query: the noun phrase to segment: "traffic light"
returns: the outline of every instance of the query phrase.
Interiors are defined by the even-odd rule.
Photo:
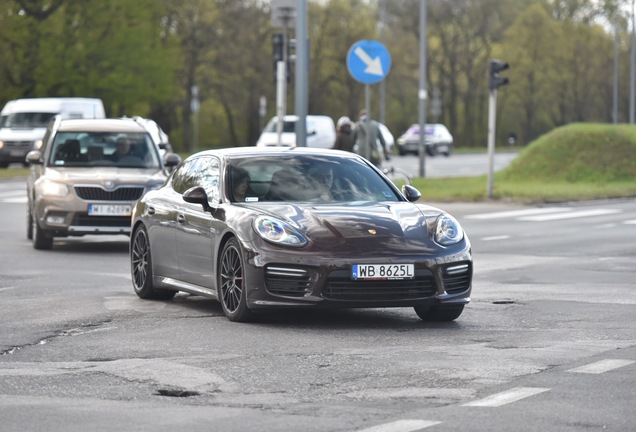
[[[282,61],[286,61],[286,77],[288,83],[291,77],[290,66],[292,59],[290,55],[290,46],[293,42],[293,40],[285,41],[285,35],[282,33],[276,33],[272,35],[273,68],[274,72],[274,77],[276,77],[277,66],[277,62]]]
[[[272,41],[273,61],[275,66],[278,61],[284,61],[284,50],[285,46],[284,39],[284,34],[280,33],[272,34]]]
[[[506,77],[499,76],[499,72],[503,71],[509,68],[509,64],[503,61],[496,59],[491,59],[489,65],[489,88],[491,91],[496,90],[498,87],[509,84],[509,79]]]

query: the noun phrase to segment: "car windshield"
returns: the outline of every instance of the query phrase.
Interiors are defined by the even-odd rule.
[[[264,155],[237,158],[231,160],[227,176],[226,189],[231,200],[256,203],[272,201],[301,202],[311,201],[320,202],[392,201],[398,201],[402,199],[391,184],[374,170],[359,159],[336,157],[329,155],[290,155],[282,156],[278,154],[270,156]],[[239,182],[244,180],[244,174],[237,176],[236,172],[247,173],[249,179],[247,189],[239,193],[244,196],[237,197],[235,192],[239,187]]]
[[[160,162],[157,149],[148,133],[96,132],[59,132],[53,142],[49,158],[49,164],[56,166],[81,167],[92,167],[97,166],[133,168],[160,168]]]
[[[48,123],[56,114],[48,112],[24,112],[20,113],[16,113],[10,114],[3,119],[2,124],[3,127],[12,128],[27,128],[46,127]]]

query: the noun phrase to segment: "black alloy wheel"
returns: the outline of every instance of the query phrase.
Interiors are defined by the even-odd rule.
[[[218,278],[219,296],[224,313],[230,321],[242,322],[250,320],[251,312],[247,306],[246,299],[243,259],[240,247],[236,239],[232,237],[225,245],[221,253],[219,265]]]
[[[177,291],[169,290],[158,290],[154,288],[153,281],[151,254],[151,250],[147,231],[145,227],[141,226],[134,231],[132,239],[130,256],[131,262],[131,273],[133,285],[136,294],[143,299],[151,299],[168,300],[174,297]]]

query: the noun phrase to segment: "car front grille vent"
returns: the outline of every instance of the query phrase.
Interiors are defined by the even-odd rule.
[[[278,295],[292,297],[303,297],[309,288],[309,273],[305,269],[281,266],[268,266],[265,271],[265,286],[268,292],[274,295]]]
[[[348,272],[340,270],[332,272],[329,276],[323,295],[324,299],[350,301],[391,301],[410,300],[430,297],[435,295],[437,291],[434,277],[429,269],[416,269],[414,278],[406,280],[353,280]]]
[[[448,294],[455,294],[469,290],[472,277],[472,266],[468,263],[462,263],[464,264],[453,265],[445,268],[443,272],[443,279],[445,290]]]
[[[77,186],[74,188],[78,197],[83,200],[92,201],[136,201],[143,195],[144,189],[143,187],[121,187],[111,190],[107,190],[101,187]]]
[[[131,221],[131,216],[101,216],[97,217],[93,216],[90,216],[86,213],[78,213],[73,220],[72,225],[76,226],[93,227],[111,226],[112,227],[130,227]]]

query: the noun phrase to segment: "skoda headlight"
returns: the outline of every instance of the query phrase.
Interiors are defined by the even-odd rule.
[[[274,218],[264,216],[260,216],[254,220],[254,228],[260,237],[269,242],[276,244],[288,246],[301,247],[307,244],[307,240],[290,225]]]
[[[39,193],[44,196],[52,196],[63,197],[69,194],[69,189],[65,184],[56,182],[49,180],[45,180],[38,183],[37,186]]]
[[[442,214],[437,219],[435,229],[434,238],[437,243],[444,246],[449,246],[458,243],[463,239],[464,235],[463,229],[457,220],[453,217],[447,214]]]

